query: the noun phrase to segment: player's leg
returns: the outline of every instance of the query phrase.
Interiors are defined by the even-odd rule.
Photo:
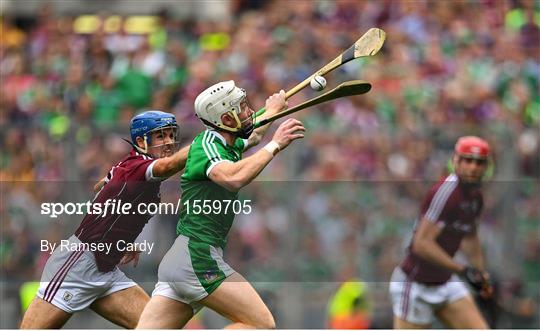
[[[424,329],[431,328],[431,323],[433,315],[431,307],[421,298],[425,293],[425,289],[422,285],[410,280],[400,267],[396,267],[393,272],[389,286],[389,290],[392,302],[394,318],[393,321],[393,329]]]
[[[150,329],[163,328],[174,329],[183,327],[194,315],[194,308],[189,304],[206,293],[194,272],[193,268],[190,261],[188,244],[189,238],[179,235],[172,246],[162,259],[158,271],[158,281],[152,294],[152,297],[144,309],[138,324],[136,328]]]
[[[436,315],[447,327],[457,329],[487,329],[489,328],[486,322],[482,316],[473,299],[470,295],[468,295],[457,300],[446,304],[438,310],[436,311]]]
[[[193,308],[189,305],[167,297],[159,295],[154,295],[150,300],[144,309],[137,325],[137,329],[179,329],[185,326],[185,325],[193,316]]]
[[[20,327],[22,329],[59,329],[68,321],[72,314],[68,313],[48,302],[36,296],[29,306],[23,317]]]
[[[233,273],[213,292],[208,296],[199,302],[205,306],[210,308],[234,322],[226,328],[252,328],[275,329],[275,324],[274,319],[269,310],[253,287],[238,273]]]
[[[33,329],[60,328],[67,322],[74,312],[85,308],[85,302],[75,300],[74,297],[84,297],[81,294],[81,289],[70,283],[74,275],[81,271],[81,260],[85,260],[82,252],[64,250],[57,248],[48,259],[43,271],[39,287],[36,296],[29,306],[23,317],[20,327],[24,329]]]
[[[445,284],[443,288],[446,298],[445,302],[435,313],[438,318],[449,328],[470,329],[486,329],[488,326],[481,314],[469,292],[464,283],[454,274],[449,281]]]
[[[146,292],[139,286],[135,285],[112,293],[100,298],[93,302],[90,308],[100,315],[113,323],[125,328],[131,329],[135,328],[146,304],[149,302],[150,298]]]
[[[396,329],[427,329],[431,328],[431,324],[424,324],[412,323],[404,320],[396,316],[394,316],[393,324],[393,328]]]

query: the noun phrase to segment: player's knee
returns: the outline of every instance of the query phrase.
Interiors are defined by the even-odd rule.
[[[30,319],[30,315],[26,314],[23,317],[23,318],[20,325],[19,324],[19,329],[32,329],[32,324]]]
[[[137,326],[139,322],[139,318],[135,318],[133,319],[124,319],[122,322],[122,326],[127,329],[135,329]]]
[[[263,316],[259,316],[259,318],[257,321],[256,325],[254,325],[255,328],[260,329],[274,329],[276,328],[275,321],[272,315],[268,310],[265,314],[260,314]]]

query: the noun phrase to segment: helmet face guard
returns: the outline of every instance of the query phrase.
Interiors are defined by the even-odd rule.
[[[144,135],[144,142],[146,151],[145,153],[157,158],[165,157],[170,156],[179,150],[180,145],[179,136],[178,134],[179,130],[177,125],[170,125],[157,128],[150,131]],[[165,139],[168,134],[167,129],[172,129],[172,142],[167,143],[163,143],[155,145],[152,144],[153,136],[163,137],[160,139]]]
[[[251,135],[254,130],[254,124],[256,120],[256,112],[253,111],[251,115],[242,120],[241,121],[238,115],[242,112],[242,104],[245,103],[245,108],[252,109],[251,105],[246,95],[236,100],[231,101],[231,106],[233,106],[233,111],[229,112],[235,120],[237,124],[236,128],[232,128],[222,125],[224,130],[230,129],[230,132],[238,137],[243,139],[247,139]],[[238,109],[235,113],[234,109]]]

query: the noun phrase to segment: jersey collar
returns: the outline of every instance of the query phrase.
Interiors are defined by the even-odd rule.
[[[130,152],[130,156],[141,156],[145,159],[154,159],[153,157],[147,154],[144,154],[139,152],[133,148]]]

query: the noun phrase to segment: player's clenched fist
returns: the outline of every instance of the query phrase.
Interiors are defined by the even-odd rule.
[[[486,299],[492,296],[493,290],[490,281],[489,275],[488,273],[469,266],[465,268],[460,274],[471,286],[474,290],[478,292],[484,299]]]
[[[282,150],[288,146],[292,141],[304,137],[305,128],[302,123],[298,120],[291,118],[281,124],[276,131],[274,135],[272,140],[276,142],[279,146],[280,150]]]
[[[267,114],[272,115],[279,112],[284,109],[287,108],[288,102],[287,104],[285,92],[286,91],[282,90],[278,93],[276,93],[266,99],[265,106]]]

